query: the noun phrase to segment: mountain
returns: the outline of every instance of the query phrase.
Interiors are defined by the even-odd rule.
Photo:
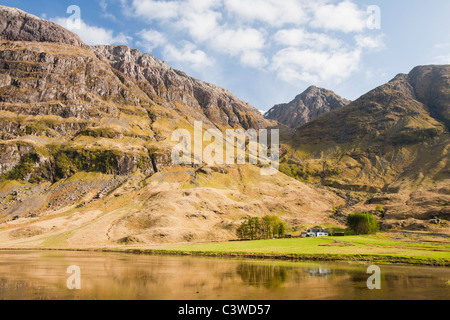
[[[76,35],[55,24],[15,9],[0,6],[0,15],[4,17],[2,39],[0,46],[0,108],[2,112],[0,134],[2,140],[1,173],[9,173],[15,177],[33,181],[47,180],[52,181],[68,177],[77,171],[90,169],[107,173],[128,174],[138,169],[148,176],[158,170],[153,163],[167,162],[173,145],[170,141],[171,133],[178,128],[192,127],[195,121],[204,121],[204,127],[258,129],[272,125],[256,109],[240,100],[224,89],[193,78],[180,71],[175,70],[152,56],[127,47],[89,47],[82,43]],[[80,160],[75,164],[65,160],[74,157]],[[38,162],[39,167],[27,166],[28,162]],[[156,149],[162,149],[161,153],[149,152]],[[18,169],[11,174],[13,168]]]
[[[299,95],[292,101],[286,104],[280,104],[275,106],[267,112],[264,116],[266,119],[275,120],[293,129],[295,129],[302,126],[316,118],[322,114],[327,113],[333,110],[339,109],[349,104],[350,102],[329,90],[312,86]]]
[[[160,61],[150,54],[145,54],[125,46],[96,46],[92,49],[101,56],[106,58],[112,67],[121,72],[138,85],[153,101],[165,106],[172,107],[177,103],[183,106],[182,114],[203,121],[211,126],[251,129],[249,128],[260,129],[270,126],[272,122],[264,120],[259,111],[250,105],[238,99],[228,91],[215,85],[198,80],[181,71],[173,69],[164,62]]]
[[[388,83],[371,91],[346,107],[319,118],[312,123],[308,124],[299,131],[296,137],[299,143],[318,143],[326,140],[341,143],[371,139],[376,143],[388,143],[401,145],[419,143],[444,133],[449,120],[450,83],[449,76],[450,68],[447,64],[443,66],[420,66],[413,69],[408,75],[401,73]]]
[[[391,203],[390,210],[402,217],[414,217],[426,220],[435,217],[449,217],[450,213],[450,162],[448,150],[450,143],[448,124],[450,105],[450,65],[445,65],[417,66],[408,74],[399,74],[389,82],[369,92],[347,106],[323,115],[298,129],[283,147],[285,151],[282,163],[282,171],[303,181],[318,183],[342,191],[348,195],[364,192],[370,198],[382,193],[381,198],[388,198],[387,204]]]
[[[342,199],[332,192],[302,183],[280,173],[267,177],[260,175],[260,167],[252,165],[228,166],[176,166],[172,164],[171,153],[175,144],[171,138],[175,129],[183,129],[193,133],[194,121],[203,121],[205,129],[259,129],[274,126],[275,122],[264,119],[261,113],[226,90],[191,77],[148,54],[123,46],[87,46],[74,34],[60,26],[18,10],[1,6],[0,63],[0,242],[8,246],[86,247],[135,243],[181,242],[207,240],[226,240],[235,238],[235,229],[246,217],[276,214],[295,228],[322,223],[330,223],[329,212],[331,207],[342,203]]]

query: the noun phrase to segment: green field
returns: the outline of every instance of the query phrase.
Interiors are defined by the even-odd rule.
[[[146,254],[172,254],[239,257],[252,258],[270,258],[300,260],[321,260],[338,261],[342,260],[361,261],[373,261],[389,263],[399,263],[444,266],[450,265],[450,239],[442,236],[412,233],[381,233],[377,235],[340,237],[280,239],[255,241],[187,244],[179,245],[163,245],[148,247],[122,247],[117,251]]]

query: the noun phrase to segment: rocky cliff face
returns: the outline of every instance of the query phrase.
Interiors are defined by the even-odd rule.
[[[139,85],[142,90],[154,101],[170,108],[174,108],[176,103],[183,107],[182,111],[184,115],[190,115],[197,120],[201,120],[212,126],[240,128],[248,129],[252,128],[257,129],[264,128],[270,125],[254,107],[240,100],[223,88],[196,79],[189,76],[184,72],[173,69],[165,63],[148,54],[144,54],[134,49],[124,46],[96,46],[92,48],[101,56],[106,58],[113,68],[117,69]]]
[[[137,170],[147,175],[157,172],[159,167],[170,160],[171,134],[176,128],[192,126],[194,121],[203,121],[205,127],[257,129],[270,125],[255,108],[241,101],[226,90],[190,77],[183,72],[172,69],[165,63],[152,56],[124,46],[109,46],[89,47],[81,42],[78,36],[60,26],[17,9],[0,6],[0,139],[0,145],[5,151],[0,160],[3,175],[9,178],[37,181],[46,180],[53,181],[70,176],[81,170],[120,174],[131,174]]]
[[[52,22],[42,19],[18,9],[0,5],[0,39],[12,41],[27,41],[48,42],[87,47],[80,39],[77,35]]]
[[[330,111],[342,108],[351,102],[328,90],[311,86],[306,91],[299,95],[292,101],[290,103],[277,105],[267,112],[264,116],[266,119],[275,120],[293,129],[300,127],[313,120],[319,116]]]
[[[28,146],[29,153],[20,155],[19,161],[13,157],[2,158],[1,167],[10,169],[9,178],[37,181],[44,179],[52,181],[58,178],[65,178],[80,170],[96,170],[114,173],[129,173],[134,171],[142,157],[148,157],[148,152],[144,144],[155,139],[148,111],[152,102],[139,88],[104,61],[100,59],[87,48],[58,43],[42,42],[7,41],[1,40],[0,45],[0,79],[2,83],[0,87],[0,144],[12,150],[23,145]],[[132,149],[122,142],[126,138],[136,138],[140,141]],[[74,155],[79,161],[70,161],[63,160]],[[143,170],[149,173],[153,166],[149,165]],[[106,140],[94,142],[91,138],[99,138]],[[100,165],[106,161],[107,165]]]
[[[450,66],[418,66],[412,70],[408,76],[408,82],[413,88],[415,94],[418,100],[427,105],[432,116],[445,124],[448,130],[450,130]]]

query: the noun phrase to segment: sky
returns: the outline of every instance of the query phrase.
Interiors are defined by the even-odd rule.
[[[42,18],[53,21],[78,34],[86,44],[127,45],[165,61],[172,67],[183,71],[194,77],[223,87],[261,111],[267,111],[276,104],[289,102],[310,86],[314,85],[332,90],[343,97],[352,100],[385,83],[400,73],[407,73],[416,66],[430,64],[450,64],[450,0],[366,0],[360,1],[350,0],[154,0],[0,0],[0,4],[18,8]]]

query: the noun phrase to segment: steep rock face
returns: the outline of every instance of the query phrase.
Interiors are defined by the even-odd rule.
[[[306,91],[299,95],[292,101],[290,103],[277,105],[267,112],[264,116],[266,119],[275,120],[293,129],[300,127],[313,120],[322,114],[327,113],[333,110],[340,109],[351,102],[328,90],[311,86]]]
[[[450,65],[444,65],[442,66],[419,66],[413,69],[408,76],[408,81],[413,88],[417,99],[428,106],[433,117],[444,123],[450,131]]]
[[[0,165],[9,178],[36,181],[43,179],[51,181],[62,178],[68,177],[81,170],[128,174],[136,170],[138,163],[144,174],[150,174],[154,171],[145,144],[153,140],[152,122],[148,113],[153,102],[139,88],[123,75],[97,56],[88,48],[58,43],[41,42],[8,41],[0,40],[0,138],[0,147],[5,149],[6,154],[0,158]],[[27,146],[28,153],[13,151],[23,145]],[[75,155],[72,161],[66,160],[70,155]],[[135,139],[132,145],[127,140]]]
[[[11,83],[11,77],[7,74],[0,74],[0,88],[2,88],[10,85]]]
[[[148,54],[144,54],[134,49],[124,46],[96,46],[92,48],[101,56],[105,57],[113,67],[121,72],[137,83],[144,92],[154,101],[170,108],[177,108],[173,104],[178,104],[183,114],[190,115],[197,120],[202,120],[211,125],[217,126],[249,129],[250,128],[258,129],[268,127],[271,123],[263,118],[257,110],[247,103],[240,100],[223,88],[192,78],[185,73],[171,68],[165,63]]]
[[[25,41],[48,42],[66,44],[76,46],[86,46],[77,35],[52,22],[42,19],[18,9],[0,5],[0,39],[12,41]]]
[[[71,47],[55,44],[19,42],[0,42],[0,80],[3,84],[1,90],[0,100],[3,104],[2,109],[19,114],[39,115],[50,114],[63,117],[89,118],[93,116],[92,112],[98,113],[101,108],[106,105],[105,101],[120,104],[128,104],[137,105],[142,102],[142,98],[149,100],[136,87],[124,85],[111,68],[86,49]],[[28,104],[27,108],[21,108],[19,104]],[[44,109],[41,104],[53,104]]]
[[[25,145],[7,144],[0,144],[0,175],[4,174],[11,170],[19,164],[22,157],[28,154],[32,151],[31,147]]]

